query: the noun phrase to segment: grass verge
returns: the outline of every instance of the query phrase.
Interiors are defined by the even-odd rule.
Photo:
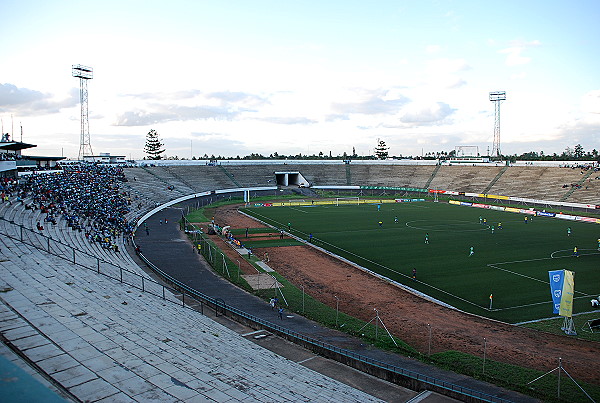
[[[560,399],[557,394],[558,377],[554,372],[527,386],[527,383],[544,374],[543,372],[490,360],[483,361],[480,357],[456,351],[445,351],[428,356],[420,353],[409,345],[396,337],[392,340],[381,327],[377,328],[320,302],[296,287],[285,278],[276,273],[271,273],[282,285],[281,291],[276,289],[252,290],[246,282],[239,286],[267,301],[275,295],[284,300],[288,311],[300,314],[325,326],[341,330],[347,333],[361,338],[366,342],[384,350],[395,352],[406,356],[413,357],[425,362],[479,379],[550,402],[567,402],[590,401],[583,392],[563,373],[562,378]],[[600,402],[600,386],[583,383],[578,383],[594,399]],[[545,321],[523,325],[545,331],[544,326],[561,328],[550,321]],[[253,255],[249,259],[259,271],[263,271],[256,265],[257,257]],[[582,314],[576,323],[584,323],[588,318]],[[221,205],[239,203],[239,201],[218,202]],[[214,268],[218,273],[223,274],[223,269]],[[236,276],[229,274],[228,278],[231,280]]]

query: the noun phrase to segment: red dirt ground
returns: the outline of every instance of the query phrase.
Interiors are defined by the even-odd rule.
[[[332,307],[336,304],[333,294],[340,298],[340,311],[369,322],[374,317],[373,308],[377,308],[384,323],[392,333],[425,354],[428,349],[428,323],[432,330],[432,351],[456,350],[479,356],[483,356],[483,339],[487,338],[487,357],[491,359],[546,371],[556,368],[560,356],[564,367],[574,378],[600,385],[600,343],[581,340],[576,338],[550,334],[474,316],[435,304],[401,288],[377,278],[307,245],[299,246],[264,248],[253,251],[259,256],[268,251],[270,261],[268,265],[297,286],[304,286],[307,293]],[[217,223],[235,228],[262,227],[259,223],[239,213],[236,205],[217,208],[214,215]],[[243,267],[243,272],[251,272],[250,268]]]

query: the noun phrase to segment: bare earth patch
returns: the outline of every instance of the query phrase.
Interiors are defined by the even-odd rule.
[[[560,336],[502,323],[461,312],[435,304],[394,285],[379,279],[307,245],[256,249],[258,256],[268,252],[270,260],[269,266],[297,286],[304,286],[307,293],[332,307],[336,305],[335,294],[340,298],[340,311],[369,322],[374,316],[373,308],[377,308],[383,321],[391,332],[422,352],[428,352],[428,324],[432,330],[432,352],[450,350],[455,350],[483,357],[484,336],[487,340],[487,357],[491,359],[546,371],[557,367],[559,356],[563,361],[563,366],[573,377],[600,385],[600,372],[598,362],[600,355],[600,343],[586,341],[566,336]],[[224,206],[215,210],[216,223],[229,225],[233,228],[261,228],[261,224],[239,213],[236,206]]]

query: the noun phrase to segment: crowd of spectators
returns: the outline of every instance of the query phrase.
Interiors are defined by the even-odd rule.
[[[573,169],[577,169],[581,170],[581,174],[583,174],[587,171],[589,170],[593,170],[595,172],[600,170],[600,167],[598,163],[593,164],[595,163],[589,164],[576,164],[568,165],[570,164],[561,165],[561,167],[569,168]]]
[[[134,223],[127,220],[126,215],[131,209],[133,202],[129,193],[121,189],[121,183],[126,181],[122,168],[95,164],[83,164],[64,166],[62,172],[48,173],[39,172],[23,178],[20,183],[13,179],[3,179],[0,184],[2,202],[12,203],[11,199],[24,205],[24,209],[39,210],[44,216],[43,223],[37,222],[37,229],[42,231],[45,223],[54,225],[61,221],[74,231],[85,232],[85,237],[91,242],[98,243],[104,248],[118,252],[117,240],[121,237],[127,243],[133,235]]]
[[[22,157],[21,156],[14,153],[1,152],[0,155],[0,161],[13,161],[22,159]]]
[[[579,169],[582,175],[586,173],[587,171],[592,170],[592,172],[600,172],[600,166],[597,164],[575,164],[573,165],[565,165],[562,167],[574,169]],[[587,181],[589,185],[586,185],[578,183],[564,184],[563,183],[562,188],[567,188],[582,189],[585,185],[585,189],[588,189],[588,187],[592,182],[591,176]],[[595,176],[593,179],[595,180],[599,180],[600,176]]]

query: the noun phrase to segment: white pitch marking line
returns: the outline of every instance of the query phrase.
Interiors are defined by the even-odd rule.
[[[297,362],[297,364],[301,364],[311,360],[317,357],[315,356],[313,356],[311,357]]]

